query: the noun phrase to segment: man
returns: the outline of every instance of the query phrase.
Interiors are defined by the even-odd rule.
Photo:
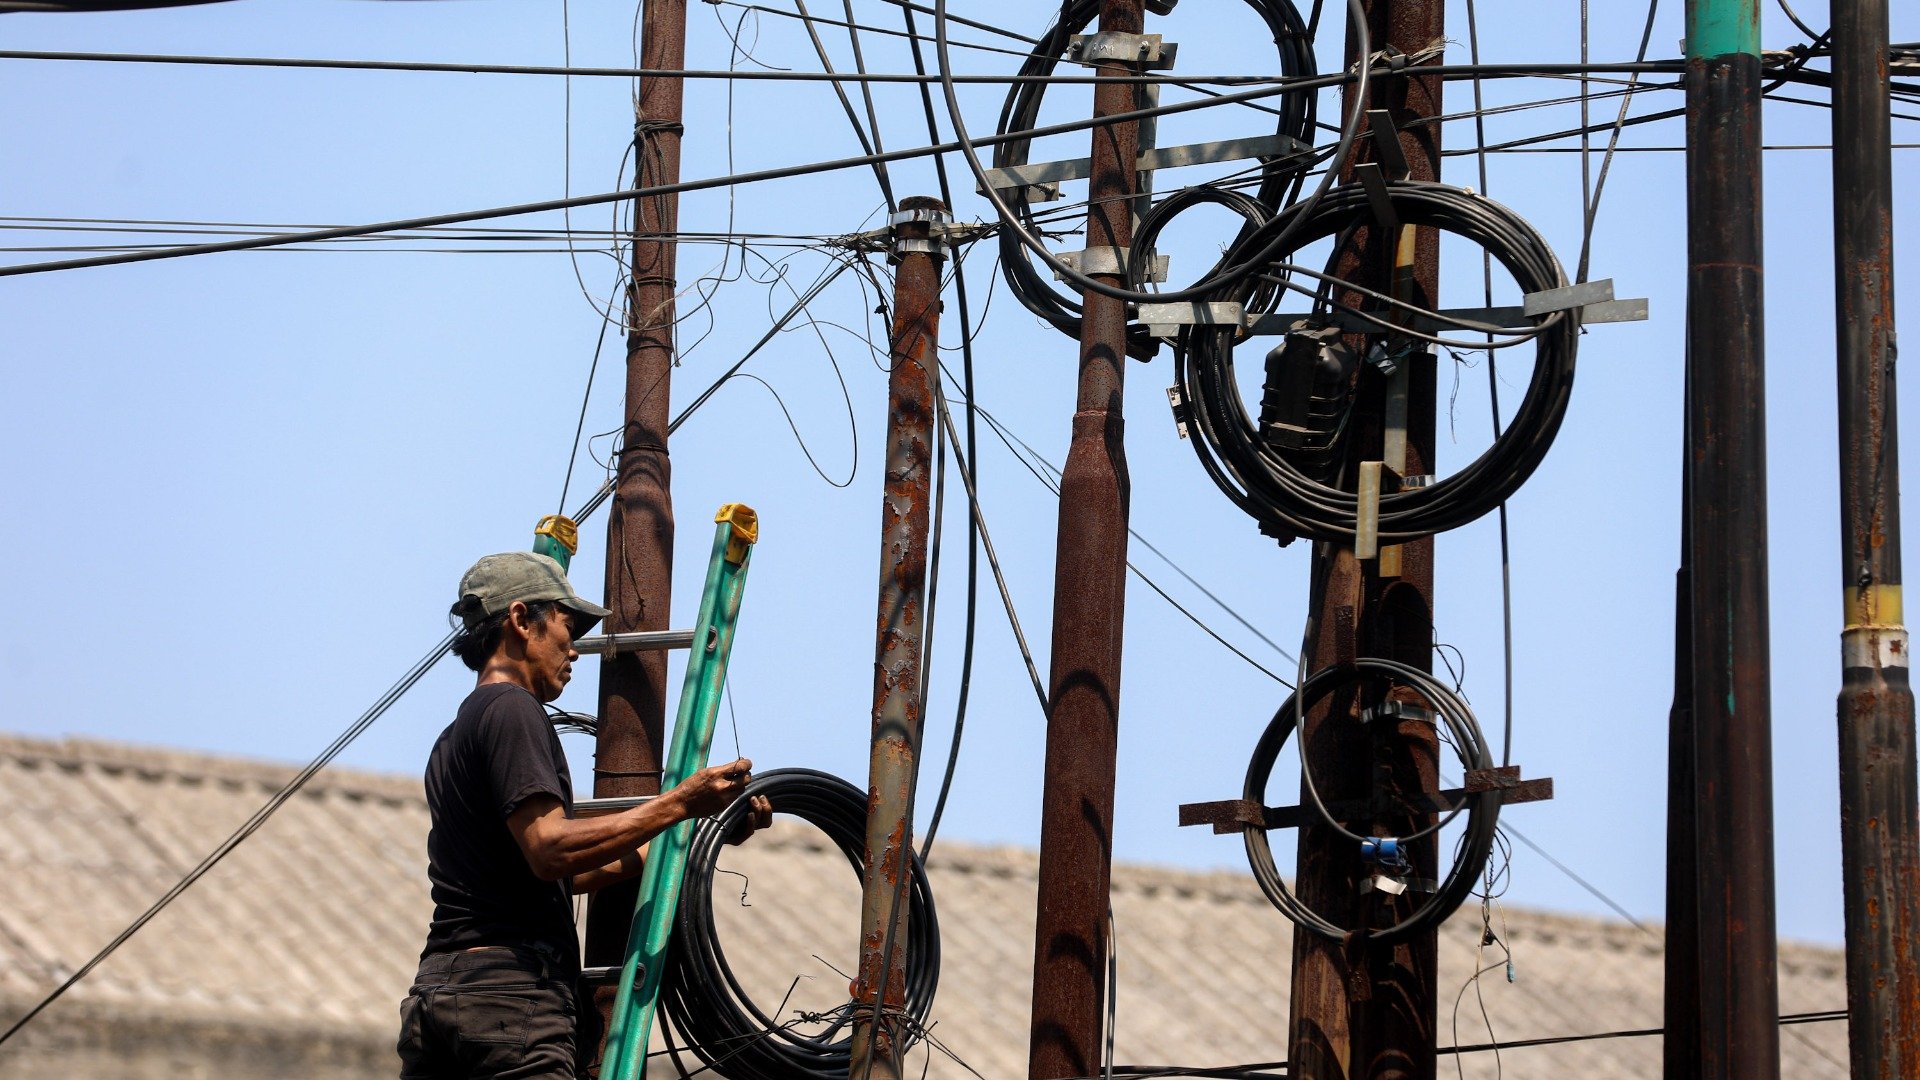
[[[571,644],[610,612],[577,596],[558,563],[542,554],[515,552],[484,557],[465,574],[452,613],[462,621],[452,649],[478,676],[477,684],[432,750],[424,777],[432,825],[428,840],[428,870],[435,910],[414,986],[402,1004],[401,1078],[570,1078],[574,1076],[575,986],[580,964],[571,897],[638,874],[647,841],[679,821],[716,814],[737,799],[751,776],[747,759],[700,771],[660,797],[627,811],[584,819],[572,818],[571,781],[561,744],[542,705],[561,694],[578,653]],[[740,839],[771,821],[771,806],[758,796]]]

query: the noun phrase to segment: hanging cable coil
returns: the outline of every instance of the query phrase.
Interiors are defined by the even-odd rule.
[[[1401,920],[1386,927],[1340,926],[1313,910],[1288,889],[1274,861],[1264,827],[1249,825],[1243,835],[1251,871],[1268,899],[1294,924],[1330,938],[1345,940],[1352,931],[1376,941],[1392,940],[1444,922],[1471,893],[1492,849],[1501,797],[1496,791],[1466,793],[1460,802],[1428,825],[1396,840],[1401,844],[1437,838],[1441,829],[1463,812],[1468,820],[1447,876],[1428,897]],[[1335,693],[1362,681],[1385,682],[1409,688],[1432,708],[1436,723],[1444,724],[1464,772],[1493,767],[1493,758],[1469,705],[1456,691],[1419,669],[1391,660],[1365,658],[1319,670],[1282,704],[1258,742],[1249,763],[1242,799],[1264,807],[1270,774],[1280,753],[1308,711]],[[1325,804],[1310,770],[1303,765],[1303,785],[1319,818],[1357,845],[1373,839],[1348,830]]]
[[[739,1080],[845,1080],[850,1071],[852,1002],[835,1012],[824,1030],[809,1035],[769,1014],[747,996],[719,941],[713,907],[713,880],[725,839],[741,826],[753,796],[766,795],[775,813],[795,816],[823,831],[859,877],[865,860],[866,793],[845,780],[816,770],[795,768],[770,771],[754,778],[730,808],[700,823],[688,850],[686,876],[662,987],[661,1006],[674,1028],[690,1042],[693,1053],[716,1073]],[[918,856],[913,859],[908,921],[905,1033],[910,1041],[923,1031],[937,988],[940,963],[939,930],[932,894]]]
[[[1359,308],[1337,296],[1356,288],[1327,273],[1276,261],[1264,273],[1244,279],[1211,299],[1242,304],[1249,318],[1270,311],[1287,290],[1312,295],[1316,315],[1342,314],[1374,324],[1376,331],[1460,349],[1486,349],[1488,340],[1454,339],[1391,325],[1405,314],[1466,332],[1498,334],[1491,347],[1510,347],[1532,341],[1537,349],[1532,379],[1513,421],[1477,459],[1443,479],[1379,496],[1378,537],[1382,544],[1403,543],[1465,525],[1503,504],[1540,465],[1563,419],[1573,383],[1580,320],[1572,310],[1535,316],[1529,329],[1513,330],[1460,318],[1446,318],[1369,290],[1359,290],[1368,306]],[[1227,326],[1183,329],[1175,353],[1175,372],[1184,400],[1177,408],[1198,434],[1191,441],[1204,468],[1226,495],[1272,534],[1347,544],[1354,541],[1359,510],[1357,495],[1309,477],[1260,437],[1234,377],[1234,343],[1241,330]],[[1567,283],[1558,260],[1539,233],[1513,210],[1469,190],[1435,183],[1403,181],[1386,185],[1392,206],[1402,225],[1433,227],[1462,237],[1488,251],[1505,268],[1525,295],[1560,288]],[[1257,251],[1274,234],[1291,234],[1290,252],[1329,237],[1344,238],[1373,220],[1374,209],[1362,185],[1339,187],[1316,204],[1293,206],[1247,232],[1238,247]],[[1298,275],[1319,281],[1312,289],[1294,280]],[[1222,262],[1233,263],[1239,253],[1231,250]]]
[[[1278,103],[1276,134],[1294,141],[1301,152],[1262,160],[1256,201],[1274,211],[1297,197],[1304,176],[1314,157],[1309,150],[1315,132],[1316,90],[1285,94]],[[1055,289],[1036,267],[1025,243],[1012,229],[1001,232],[1001,265],[1010,290],[1026,309],[1075,339],[1080,335],[1081,304]],[[1306,26],[1291,0],[1246,0],[1264,22],[1278,49],[1279,71],[1283,76],[1306,78],[1316,73],[1311,39]],[[1022,76],[1050,76],[1065,55],[1074,36],[1085,31],[1099,15],[1099,0],[1068,0],[1019,70]],[[1035,81],[1012,84],[1000,115],[998,133],[1004,136],[1036,128],[1047,83]],[[1024,231],[1037,236],[1040,230],[1027,188],[1012,188],[1004,195],[1009,211]],[[1032,140],[1017,139],[996,145],[992,162],[997,169],[1028,164]],[[1151,356],[1157,344],[1141,324],[1129,326],[1129,352],[1136,356]]]

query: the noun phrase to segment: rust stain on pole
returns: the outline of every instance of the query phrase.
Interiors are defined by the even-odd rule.
[[[1125,589],[1129,484],[1123,439],[1122,400],[1127,318],[1125,303],[1085,291],[1077,396],[1059,500],[1047,741],[1043,790],[1029,1075],[1034,1080],[1096,1075],[1102,1063],[1112,830]],[[1126,250],[1131,242],[1139,132],[1137,120],[1098,127],[1092,131],[1087,247]],[[1138,34],[1143,30],[1143,0],[1101,0],[1098,29],[1103,33]],[[1135,110],[1139,102],[1132,84],[1098,84],[1093,95],[1095,117]],[[1137,73],[1137,65],[1108,62],[1097,69],[1106,76]],[[1096,280],[1124,286],[1121,275],[1099,275]]]
[[[1431,1078],[1435,1075],[1436,935],[1430,931],[1383,947],[1335,942],[1309,933],[1295,933],[1289,1045],[1290,1074],[1301,1080]],[[1399,576],[1382,578],[1375,563],[1360,564],[1349,550],[1316,544],[1312,573],[1316,638],[1308,645],[1314,670],[1362,655],[1391,658],[1424,669],[1431,669],[1434,543],[1431,538],[1402,546]],[[1343,693],[1308,714],[1301,736],[1304,760],[1331,799],[1366,797],[1377,787],[1407,793],[1437,791],[1437,739],[1432,726],[1404,720],[1392,731],[1371,732],[1357,721],[1358,700]],[[1354,845],[1323,825],[1311,825],[1301,831],[1295,888],[1304,903],[1348,926],[1378,925],[1405,917],[1413,900],[1358,891],[1367,874]],[[1436,180],[1440,173],[1439,125],[1418,122],[1441,114],[1441,80],[1375,77],[1367,109],[1387,109],[1396,122],[1410,180]],[[1375,50],[1389,45],[1411,54],[1444,37],[1444,5],[1438,0],[1364,0]],[[1433,356],[1419,353],[1409,362],[1406,475],[1431,474],[1435,453],[1436,373]],[[1362,376],[1349,444],[1349,474],[1362,459],[1382,459],[1387,381],[1369,368]],[[1392,286],[1395,237],[1364,227],[1354,238],[1338,269],[1353,283],[1382,290]],[[1423,227],[1415,230],[1410,302],[1432,308],[1438,296],[1438,233]],[[1416,845],[1411,852],[1417,876],[1436,877],[1437,857],[1431,845]],[[1411,819],[1380,823],[1382,832],[1405,835],[1423,822]],[[1347,170],[1372,152],[1371,141],[1363,141]]]
[[[636,199],[633,215],[632,276],[627,298],[628,331],[624,422],[609,522],[605,592],[609,634],[669,628],[674,525],[668,440],[670,379],[674,353],[678,195]],[[595,797],[655,794],[659,790],[667,697],[665,652],[643,651],[608,655],[602,662],[594,788]],[[679,78],[650,77],[641,79],[634,131],[638,187],[673,184],[679,180],[683,83]],[[586,965],[618,965],[622,961],[638,887],[638,880],[601,889],[590,900],[583,954]],[[644,0],[640,65],[647,69],[674,70],[685,67],[686,0]],[[597,1063],[615,988],[597,987],[591,1010],[583,1008],[578,1044],[582,1062]]]
[[[923,619],[928,555],[936,355],[944,249],[929,218],[946,219],[947,207],[936,198],[914,197],[902,200],[892,228],[896,262],[886,444],[869,795],[861,922],[859,974],[853,997],[867,1007],[855,1015],[850,1074],[857,1080],[900,1080],[904,1033],[897,1022],[905,1005],[912,831],[911,817],[922,726]]]
[[[1837,0],[1832,6],[1834,181],[1842,530],[1843,682],[1838,701],[1842,850],[1847,955],[1850,1061],[1854,1077],[1920,1076],[1920,785],[1916,784],[1915,705],[1909,679],[1908,638],[1902,610],[1893,297],[1890,105],[1886,94],[1889,6],[1886,0]]]

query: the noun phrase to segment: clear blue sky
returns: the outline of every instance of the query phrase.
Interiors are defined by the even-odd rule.
[[[525,546],[536,517],[553,511],[614,265],[603,236],[577,257],[588,301],[565,254],[411,254],[373,248],[248,253],[6,279],[0,286],[8,421],[0,431],[5,532],[15,538],[14,616],[0,626],[0,726],[304,761],[440,637],[457,575],[481,553]],[[1512,503],[1517,762],[1558,782],[1556,801],[1513,809],[1507,820],[1641,917],[1661,917],[1673,571],[1677,557],[1685,202],[1679,153],[1630,153],[1615,160],[1596,234],[1593,272],[1652,302],[1651,322],[1596,328],[1583,339],[1572,410],[1547,463]],[[7,61],[0,65],[0,215],[348,224],[551,198],[563,193],[564,84],[544,77],[230,69]],[[736,380],[674,440],[681,537],[675,622],[691,622],[712,508],[733,500],[757,506],[764,523],[733,668],[741,750],[763,767],[811,764],[863,781],[870,692],[884,374],[861,339],[874,301],[846,277],[749,369],[777,390],[829,484],[810,466],[768,386]],[[1834,704],[1840,624],[1828,156],[1786,149],[1769,155],[1766,178],[1775,752],[1780,927],[1785,936],[1837,941],[1841,933]],[[1253,739],[1285,694],[1135,582],[1129,595],[1116,843],[1119,858],[1200,867],[1243,867],[1237,840],[1174,827],[1178,803],[1235,796]],[[0,18],[0,47],[557,64],[564,53],[559,3],[250,2],[160,12]],[[1305,545],[1277,550],[1208,483],[1164,411],[1166,358],[1129,367],[1134,520],[1144,535],[1283,645],[1298,641],[1308,579]],[[982,584],[979,666],[947,836],[1028,845],[1036,841],[1043,725],[989,581]],[[709,83],[689,85],[685,176],[704,177],[858,152],[827,86],[740,86]],[[1055,461],[1064,454],[1075,348],[992,287],[991,250],[967,265],[975,303],[995,294],[979,340],[980,402]],[[1437,632],[1467,658],[1466,689],[1490,731],[1501,723],[1499,552],[1491,519],[1440,539]],[[685,230],[841,234],[871,226],[880,199],[870,172],[850,171],[687,197]],[[690,400],[792,300],[760,261],[689,243],[680,278],[729,278],[684,326],[675,401]],[[1055,515],[1052,498],[996,443],[981,460],[984,505],[1029,637],[1046,661]],[[1571,267],[1579,249],[1579,156],[1531,153],[1496,157],[1489,191],[1536,222]],[[468,682],[449,661],[346,754],[352,766],[415,772]],[[632,121],[628,81],[580,78],[572,83],[572,191],[612,191]],[[1272,53],[1239,5],[1190,3],[1149,27],[1179,41],[1183,72],[1271,71]],[[1481,2],[1487,60],[1576,60],[1577,5]],[[569,13],[576,64],[630,65],[633,4],[576,0]],[[1442,371],[1455,411],[1442,428],[1442,466],[1456,466],[1487,445],[1486,368]],[[944,760],[960,641],[957,571],[941,615],[928,768]],[[1600,903],[1524,847],[1515,856],[1512,902],[1604,913]],[[748,16],[741,41],[766,65],[816,68],[810,44],[791,20]],[[693,3],[688,64],[724,69],[739,8]],[[1224,218],[1193,215],[1168,240],[1176,280],[1190,279],[1229,233]],[[1143,549],[1138,563],[1263,664],[1284,663]],[[1167,120],[1163,143],[1261,132],[1259,115],[1239,109]],[[917,92],[888,86],[877,97],[888,147],[925,141]],[[1826,110],[1783,102],[1767,107],[1770,143],[1825,143]],[[1631,59],[1641,16],[1606,4],[1591,44],[1596,59]],[[1493,117],[1493,140],[1574,126],[1577,112],[1565,106]],[[587,413],[590,434],[618,424],[617,332]],[[956,11],[1037,34],[1044,4],[960,3]],[[1447,302],[1478,302],[1478,255],[1447,248]],[[605,521],[592,521],[575,568],[583,592],[599,594]],[[821,254],[757,247],[803,288],[828,262]],[[1575,83],[1490,85],[1490,103],[1559,97]],[[911,70],[898,38],[864,40],[874,70]],[[1677,54],[1681,4],[1664,4],[1652,55]],[[1680,124],[1631,128],[1625,146],[1678,146]],[[1085,116],[1087,90],[1050,92],[1047,120]],[[899,194],[935,192],[930,165],[895,166]],[[971,127],[992,129],[998,93],[967,89]],[[1011,70],[1014,57],[963,51],[964,70]],[[2,246],[99,241],[9,230]],[[1466,61],[1464,6],[1453,4],[1450,61]],[[858,0],[862,21],[898,27],[898,8]],[[1034,158],[1084,154],[1079,134],[1042,144]],[[561,703],[593,708],[592,664]],[[602,475],[583,452],[570,505]],[[1450,158],[1447,179],[1477,186],[1471,158]],[[1896,190],[1913,189],[1916,157],[1898,152]],[[1904,274],[1899,314],[1915,319],[1915,273]],[[1767,47],[1798,39],[1769,9]],[[1636,113],[1677,107],[1675,92],[1637,99]],[[1510,362],[1500,377],[1516,401],[1527,365]],[[612,212],[598,207],[573,220],[605,233]],[[991,212],[962,182],[961,217]],[[1897,243],[1915,251],[1915,215],[1903,214]],[[1913,11],[1900,13],[1895,39],[1920,37]],[[827,34],[838,65],[850,66],[844,36]],[[1448,146],[1470,145],[1470,125],[1449,126]],[[556,227],[559,215],[488,224]],[[1469,107],[1467,85],[1451,85],[1448,106]]]

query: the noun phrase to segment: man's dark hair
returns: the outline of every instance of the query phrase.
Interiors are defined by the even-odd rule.
[[[482,671],[486,663],[499,647],[511,613],[510,609],[489,617],[472,627],[464,630],[453,640],[451,649],[467,667],[476,672]],[[525,607],[528,623],[537,624],[547,619],[552,611],[560,606],[556,601],[540,600],[525,603]]]

